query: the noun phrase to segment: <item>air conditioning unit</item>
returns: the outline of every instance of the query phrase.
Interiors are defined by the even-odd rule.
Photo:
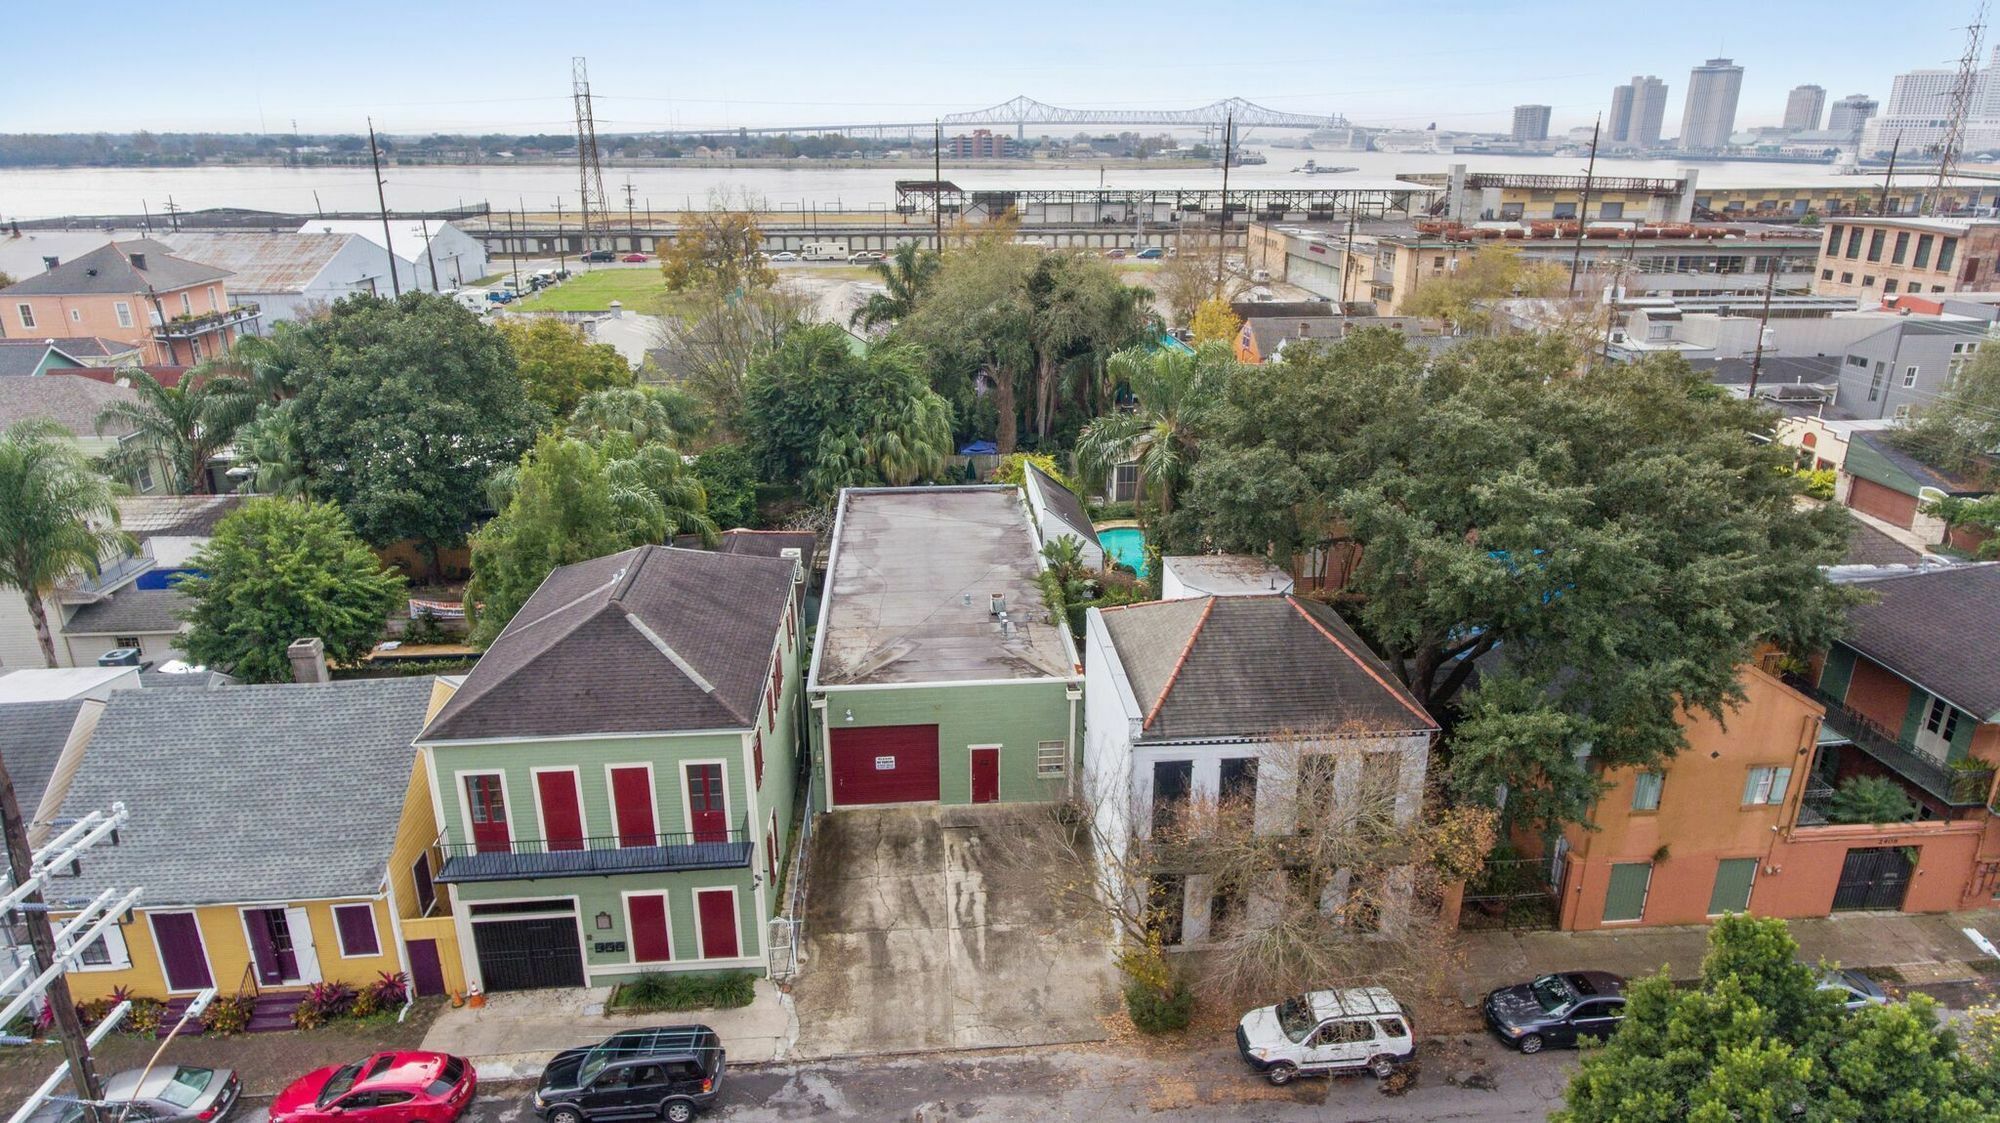
[[[142,665],[142,654],[139,648],[117,648],[106,652],[98,657],[97,665],[101,667],[136,666]]]

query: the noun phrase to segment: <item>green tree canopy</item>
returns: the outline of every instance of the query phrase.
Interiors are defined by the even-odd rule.
[[[899,326],[895,338],[921,346],[929,364],[931,385],[959,412],[969,416],[983,408],[992,409],[994,438],[1001,454],[1013,452],[1019,437],[1022,399],[1032,395],[1024,383],[1034,368],[1037,354],[1032,331],[1035,309],[1028,285],[1041,257],[1034,247],[1010,243],[1002,238],[986,238],[948,252],[925,298]],[[991,392],[982,393],[982,382]]]
[[[330,662],[352,665],[368,655],[381,636],[386,618],[396,606],[405,584],[401,574],[386,568],[354,532],[345,514],[333,504],[270,498],[251,501],[218,522],[211,538],[194,559],[195,573],[177,584],[190,598],[183,646],[193,661],[222,669],[249,682],[288,682],[293,674],[286,652],[290,642],[303,637],[320,637]]]
[[[1802,963],[1784,921],[1731,915],[1714,922],[1699,986],[1678,990],[1664,972],[1630,986],[1624,1023],[1602,1048],[1588,1049],[1566,1092],[1566,1107],[1551,1117],[1559,1123],[1734,1123],[1751,1120],[1773,1123],[1905,1123],[1991,1120],[1997,1106],[1991,1061],[1960,1051],[1956,1034],[1939,1026],[1934,1003],[1926,996],[1846,1013],[1833,993],[1817,991],[1813,969]]]
[[[47,668],[59,665],[48,621],[43,599],[71,572],[98,573],[100,555],[128,540],[119,530],[111,483],[97,472],[68,429],[54,420],[34,419],[17,422],[0,433],[0,583],[22,594]]]
[[[466,597],[474,606],[472,639],[481,646],[492,641],[553,569],[644,544],[669,542],[676,534],[695,533],[710,541],[715,533],[703,488],[672,447],[656,443],[636,447],[622,434],[597,444],[549,433],[540,438],[516,471],[503,477],[505,497],[501,512],[472,537],[473,578]]]
[[[496,326],[513,351],[519,375],[530,397],[555,417],[567,417],[584,397],[598,391],[632,386],[635,378],[629,365],[612,345],[591,343],[580,328],[558,319],[543,317],[531,321],[505,320]]]
[[[1327,347],[1302,347],[1283,363],[1243,368],[1211,416],[1186,497],[1188,519],[1167,528],[1171,537],[1279,557],[1335,541],[1360,544],[1360,564],[1348,582],[1349,615],[1432,713],[1459,719],[1449,744],[1450,776],[1462,798],[1491,801],[1505,786],[1514,823],[1581,820],[1596,787],[1579,753],[1602,765],[1652,765],[1682,746],[1682,708],[1727,717],[1740,666],[1763,639],[1803,652],[1824,647],[1840,625],[1844,598],[1819,573],[1845,549],[1840,510],[1801,509],[1785,450],[1749,439],[1767,426],[1759,408],[1715,395],[1676,358],[1572,376],[1567,348],[1532,336],[1463,344],[1429,364],[1392,332],[1369,330]]]
[[[951,451],[950,406],[925,383],[917,351],[887,344],[856,355],[845,332],[833,325],[817,325],[790,332],[779,346],[753,363],[747,385],[745,410],[753,453],[767,478],[798,483],[810,494],[826,498],[844,487],[876,484],[905,485],[938,475]]]
[[[1955,473],[1992,472],[1991,455],[2000,448],[2000,345],[1981,345],[1970,362],[1962,366],[1932,403],[1919,409],[1909,422],[1891,432],[1895,442],[1930,465]]]
[[[1460,331],[1483,331],[1490,323],[1489,301],[1513,297],[1547,297],[1562,291],[1567,282],[1567,272],[1557,265],[1527,261],[1516,247],[1504,244],[1488,244],[1457,260],[1457,268],[1443,276],[1425,279],[1415,287],[1402,309],[1403,314],[1443,319]]]
[[[757,488],[760,481],[754,459],[747,446],[739,443],[712,447],[698,454],[692,467],[693,475],[702,485],[707,495],[709,516],[718,528],[757,528]]]
[[[136,481],[143,469],[161,468],[168,474],[167,485],[175,494],[210,494],[209,465],[217,454],[230,446],[238,431],[254,417],[258,402],[249,383],[209,365],[191,371],[174,386],[165,385],[144,368],[133,368],[126,377],[135,395],[134,400],[110,402],[95,419],[97,433],[130,434],[104,457],[105,467],[121,480]]]
[[[877,262],[871,267],[881,279],[884,291],[870,295],[867,301],[850,317],[850,323],[866,328],[892,324],[910,315],[926,294],[941,265],[940,255],[913,242],[900,243],[888,260]]]
[[[1199,452],[1199,421],[1217,407],[1239,367],[1226,343],[1210,342],[1191,355],[1182,350],[1136,348],[1114,354],[1108,364],[1110,377],[1128,388],[1137,401],[1136,410],[1103,414],[1086,425],[1077,442],[1078,462],[1086,473],[1099,478],[1123,463],[1137,462],[1139,491],[1155,501],[1163,513],[1171,513]]]
[[[763,235],[753,215],[741,210],[717,210],[712,206],[710,210],[687,213],[673,242],[660,252],[659,263],[668,288],[674,291],[697,289],[720,294],[735,293],[776,283],[776,275],[762,255]]]
[[[705,427],[705,419],[700,404],[682,390],[648,385],[598,390],[585,396],[569,416],[569,433],[589,441],[601,441],[613,435],[623,435],[636,446],[652,443],[677,444]]]
[[[459,543],[482,510],[486,483],[498,468],[516,461],[548,414],[526,394],[513,354],[501,336],[447,297],[409,292],[396,301],[364,296],[346,298],[301,331],[301,387],[292,404],[295,440],[309,495],[339,503],[363,538],[378,547],[413,538],[430,550]]]

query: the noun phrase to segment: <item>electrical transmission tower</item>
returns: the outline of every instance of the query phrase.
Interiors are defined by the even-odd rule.
[[[1939,148],[1936,180],[1928,198],[1924,213],[1935,215],[1943,208],[1947,189],[1960,154],[1979,69],[1979,56],[1987,12],[1987,0],[1982,0],[1973,20],[1966,30],[1965,46],[1951,93],[1951,99],[1945,134]]]
[[[574,56],[572,60],[573,91],[578,145],[578,163],[583,239],[586,251],[595,248],[592,242],[592,217],[594,212],[599,229],[607,229],[609,225],[607,197],[603,182],[586,61],[583,56]]]

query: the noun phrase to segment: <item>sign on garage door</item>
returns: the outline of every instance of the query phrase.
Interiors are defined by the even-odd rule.
[[[936,801],[940,798],[938,726],[932,725],[834,728],[831,740],[832,801],[836,806],[906,802]]]

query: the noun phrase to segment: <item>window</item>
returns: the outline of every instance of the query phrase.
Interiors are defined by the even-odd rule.
[[[1844,229],[1842,225],[1835,224],[1830,227],[1825,252],[1828,257],[1836,256],[1839,252]]]
[[[122,328],[129,328],[133,326],[133,321],[130,302],[120,301],[114,304],[117,324]]]
[[[1952,238],[1944,238],[1940,241],[1936,265],[1936,271],[1943,273],[1949,273],[1951,269],[1958,239]]]
[[[1852,284],[1854,280],[1854,274],[1851,272],[1842,272],[1840,276],[1840,282],[1843,284]]]
[[[1775,805],[1783,801],[1792,769],[1788,767],[1755,767],[1748,770],[1742,801],[1743,806]]]
[[[1258,769],[1258,758],[1254,757],[1225,758],[1219,762],[1218,787],[1219,800],[1254,804]]]
[[[1653,323],[1649,322],[1647,326],[1647,339],[1656,341],[1661,340],[1668,340],[1672,338],[1672,323]]]
[[[1631,810],[1649,812],[1659,810],[1664,777],[1660,771],[1645,771],[1636,775],[1631,804]]]
[[[150,464],[142,462],[138,466],[135,473],[138,489],[142,492],[151,492],[155,486],[152,468]]]
[[[69,310],[69,315],[72,323],[81,324],[81,310],[73,308]]]
[[[1059,740],[1038,742],[1037,751],[1037,777],[1057,777],[1065,775],[1067,771],[1067,742]]]
[[[1927,710],[1924,727],[1927,732],[1935,735],[1941,740],[1947,742],[1952,740],[1958,723],[1959,711],[1941,699],[1933,698]]]
[[[26,329],[32,329],[36,327],[36,321],[32,306],[27,303],[19,303],[16,308],[22,327]]]
[[[1875,276],[1863,274],[1862,283],[1863,287],[1874,287],[1876,279]]]
[[[1601,202],[1598,216],[1600,220],[1617,220],[1623,218],[1624,202]]]
[[[1912,406],[1909,404],[1900,404],[1894,407],[1893,415],[1895,419],[1901,420],[1909,418],[1912,413]]]
[[[333,908],[341,955],[346,958],[374,957],[381,954],[374,908],[371,904],[339,905]]]
[[[1897,292],[1899,284],[1898,278],[1890,278],[1884,281],[1884,292],[1887,294],[1893,294]]]
[[[1901,265],[1905,262],[1909,246],[1910,236],[1908,232],[1899,232],[1894,241],[1891,256],[1892,263]]]
[[[1867,397],[1869,401],[1876,401],[1879,397],[1882,380],[1882,373],[1878,371],[1871,376]]]
[[[1978,342],[1953,343],[1952,350],[1952,358],[1948,361],[1946,385],[1949,386],[1954,383],[1971,360],[1973,354],[1980,347]]]
[[[1848,240],[1844,256],[1850,259],[1859,258],[1864,232],[1859,228],[1850,228]]]
[[[207,296],[211,311],[219,311],[218,291],[214,285],[207,288]],[[1879,242],[1880,235],[1878,233],[1877,238]]]
[[[1880,261],[1884,247],[1886,232],[1877,228],[1870,236],[1867,248],[1866,259],[1871,262]]]
[[[1906,366],[1902,384],[1904,388],[1913,388],[1916,384],[1919,372],[1919,367],[1915,364]]]
[[[1846,359],[1848,365],[1864,368],[1868,365],[1868,361],[1865,356],[1854,354],[1849,354]]]
[[[1434,269],[1444,269],[1446,262],[1444,255],[1439,255],[1434,258],[1433,265]]]
[[[1823,269],[1821,272],[1821,280],[1830,281],[1833,279],[1833,271],[1830,269]]]
[[[114,647],[125,648],[137,648],[141,646],[139,637],[135,635],[114,636]]]
[[[412,870],[413,883],[420,916],[428,916],[436,902],[436,896],[429,853],[420,854]]]
[[[180,297],[183,315],[192,315],[192,304],[190,295],[186,292],[181,292]]]
[[[1934,236],[1929,234],[1925,234],[1918,237],[1915,255],[1912,261],[1913,267],[1920,269],[1927,268],[1929,264]]]

